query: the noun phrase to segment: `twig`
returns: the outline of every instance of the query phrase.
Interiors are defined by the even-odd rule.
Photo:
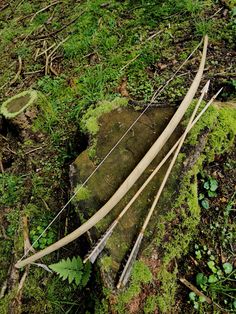
[[[1,134],[0,135],[4,140],[8,142],[8,139],[4,136]]]
[[[132,59],[124,66],[119,70],[122,71],[127,67],[141,55],[142,54],[139,54]]]
[[[161,30],[152,35],[143,42],[140,44],[142,45],[156,37],[156,36],[164,31],[165,30]],[[141,53],[140,53],[137,55],[132,59],[125,65],[119,70],[122,71],[127,67],[141,55]]]
[[[7,8],[10,4],[8,4],[10,3],[6,4],[1,8],[0,7],[0,12],[1,12]]]
[[[45,38],[53,36],[57,34],[68,27],[79,19],[79,17],[80,17],[87,11],[85,10],[83,11],[74,19],[67,24],[62,27],[59,29],[48,34],[32,38],[33,39],[45,39]]]
[[[36,12],[32,17],[30,21],[31,23],[35,17],[40,13],[46,10],[52,6],[57,4],[61,2],[62,1],[56,1],[52,3]]]
[[[1,226],[2,238],[4,238],[6,240],[11,240],[11,238],[7,236],[5,229],[2,223],[2,220],[1,222]]]
[[[4,296],[7,289],[8,282],[7,278],[3,283],[0,294],[0,298],[1,300]]]
[[[205,295],[192,284],[187,280],[185,278],[181,278],[179,279],[181,282],[182,283],[191,290],[197,295],[205,298],[205,299],[208,304],[212,304],[213,303],[211,299]]]
[[[29,75],[43,72],[45,70],[43,69],[39,70],[26,72],[24,72],[24,75]]]
[[[56,44],[55,42],[53,45],[52,43],[52,45],[42,52],[37,54],[37,57],[35,57],[36,59],[42,55],[47,53],[45,52],[47,52],[53,48]]]
[[[209,17],[209,20],[213,18],[215,16],[221,11],[225,8],[223,7],[222,7],[218,9],[213,15]]]
[[[14,84],[17,80],[21,73],[22,69],[22,60],[20,56],[18,56],[19,66],[18,70],[14,78],[9,84],[10,86]]]
[[[148,38],[147,39],[145,42],[147,42],[151,40],[156,37],[156,36],[164,31],[165,30],[161,30],[157,32],[152,35]]]
[[[31,245],[29,238],[28,224],[28,220],[26,215],[25,214],[22,218],[23,226],[23,230],[24,246],[24,250],[26,253],[29,249],[32,253],[35,253],[35,251]]]
[[[44,149],[43,148],[43,146],[39,147],[29,150],[31,151],[25,152],[25,155],[29,154],[38,150]]]
[[[46,209],[50,212],[50,209],[48,205],[44,199],[42,197],[41,199]]]
[[[67,41],[70,36],[67,36],[67,37],[60,41],[58,44],[49,55],[48,58],[49,56],[49,58],[53,56],[53,55],[60,46],[66,41]]]
[[[229,72],[223,72],[219,73],[216,73],[209,76],[214,76],[212,77],[216,76],[221,77],[219,76],[225,77],[225,76],[229,77],[232,76],[232,77],[236,76],[236,72],[231,73]]]
[[[50,68],[49,66],[51,72],[56,76],[58,76],[59,75],[57,71],[53,68],[52,61],[50,64]]]
[[[5,149],[7,150],[15,155],[18,154],[10,148],[8,144],[8,147]]]
[[[34,60],[35,62],[37,60],[40,49],[41,48],[37,48],[35,53]]]
[[[67,40],[69,40],[67,39],[71,36],[67,36],[67,37],[60,41],[57,45],[46,58],[45,67],[45,75],[49,74],[48,73],[48,68],[50,60],[50,59],[59,47]]]
[[[3,174],[5,172],[4,169],[2,161],[2,157],[0,157],[0,169]]]

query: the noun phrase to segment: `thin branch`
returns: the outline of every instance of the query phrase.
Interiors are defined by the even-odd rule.
[[[53,36],[57,34],[71,25],[79,19],[79,17],[80,17],[87,11],[85,10],[81,12],[78,16],[68,23],[59,29],[48,34],[32,38],[33,39],[45,39],[45,38]]]
[[[35,17],[40,13],[46,10],[52,6],[53,6],[63,1],[56,1],[52,3],[36,12],[32,17],[30,20],[31,23]]]
[[[17,80],[21,73],[22,69],[22,60],[20,56],[18,56],[19,65],[18,70],[14,78],[9,84],[10,86],[14,84]]]
[[[128,62],[127,63],[127,64],[123,66],[120,70],[121,71],[122,71],[127,67],[141,55],[140,53],[137,55],[132,59]]]
[[[53,44],[45,50],[42,52],[37,54],[37,57],[35,57],[36,59],[42,55],[45,54],[50,50],[57,44],[55,43]]]
[[[204,297],[206,301],[208,304],[212,304],[212,300],[208,297],[205,295],[192,284],[187,280],[184,278],[180,278],[179,280],[187,287],[197,295],[200,297]]]
[[[2,157],[0,157],[0,169],[3,174],[5,172],[4,169],[2,161]]]
[[[43,146],[42,146],[40,147],[39,147],[32,149],[29,151],[25,152],[25,155],[29,154],[38,150],[44,149],[43,148]]]

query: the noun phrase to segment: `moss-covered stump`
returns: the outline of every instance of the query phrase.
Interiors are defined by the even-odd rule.
[[[8,120],[12,126],[16,128],[19,133],[21,137],[26,137],[30,132],[35,131],[36,120],[41,120],[46,119],[49,113],[52,114],[52,110],[50,105],[44,96],[40,92],[33,90],[29,90],[20,93],[12,97],[4,102],[1,106],[0,112],[4,118]],[[37,130],[39,132],[41,131]]]
[[[77,206],[81,221],[82,222],[93,214],[109,199],[154,142],[168,122],[174,112],[174,108],[156,108],[143,115],[137,123],[116,149],[112,153],[102,166],[89,181],[86,187],[82,188],[77,195]],[[98,108],[94,109],[94,114],[95,119],[91,125],[93,111],[87,120],[89,126],[93,125],[91,134],[91,147],[79,155],[75,161],[71,166],[71,178],[73,189],[78,188],[81,184],[124,133],[140,113],[126,106],[115,109],[109,105],[110,111],[97,118]],[[153,197],[155,192],[161,181],[162,174],[165,170],[165,166],[149,188],[127,213],[115,230],[106,247],[107,254],[101,260],[101,268],[104,272],[104,279],[109,287],[114,287],[117,273],[131,245],[135,235],[140,227],[140,223]],[[155,165],[178,137],[178,131],[176,131],[161,154],[147,170],[144,175],[131,190],[127,195],[90,233],[93,240],[96,240],[106,229],[115,218],[144,180],[150,173]],[[96,133],[93,132],[96,126]]]
[[[158,205],[144,238],[138,260],[134,267],[129,286],[123,291],[115,291],[114,288],[119,272],[123,265],[147,211],[152,201],[165,169],[160,172],[130,209],[112,235],[98,261],[100,271],[106,288],[107,297],[111,301],[113,310],[118,313],[153,313],[157,310],[163,313],[169,313],[173,309],[178,282],[177,278],[178,268],[175,260],[187,254],[190,241],[194,238],[201,214],[198,200],[197,175],[201,172],[202,166],[214,160],[215,156],[219,155],[230,149],[234,141],[236,130],[236,114],[235,103],[222,103],[216,102],[204,115],[191,132],[182,151]],[[163,108],[152,109],[142,117],[132,130],[83,189],[77,195],[76,207],[82,222],[92,215],[107,201],[138,162],[161,132],[173,113],[173,109]],[[127,107],[113,110],[102,115],[96,121],[100,126],[95,134],[91,135],[91,147],[79,155],[71,167],[71,181],[74,189],[80,185],[95,168],[98,163],[107,153],[138,115],[134,110]],[[154,161],[124,199],[94,228],[90,232],[90,238],[93,242],[102,234],[128,201],[179,135],[180,131],[175,131],[173,136],[161,152],[160,156]]]

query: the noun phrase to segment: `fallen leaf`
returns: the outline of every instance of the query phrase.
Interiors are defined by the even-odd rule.
[[[167,64],[158,63],[157,66],[160,70],[164,70],[167,66]]]
[[[120,86],[118,88],[118,92],[124,97],[129,97],[129,93],[127,89],[127,77],[124,77],[121,82]]]

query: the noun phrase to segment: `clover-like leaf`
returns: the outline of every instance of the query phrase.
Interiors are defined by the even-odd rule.
[[[223,264],[224,271],[226,274],[230,274],[233,270],[233,267],[231,263],[227,262]]]
[[[218,187],[218,183],[216,179],[210,179],[210,189],[212,192],[216,191],[216,190]]]

